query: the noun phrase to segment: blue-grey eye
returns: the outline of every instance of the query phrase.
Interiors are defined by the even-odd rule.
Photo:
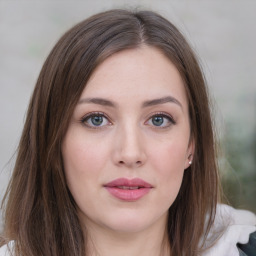
[[[97,115],[90,117],[91,123],[95,126],[100,126],[103,122],[103,117],[101,116],[95,116]]]
[[[172,117],[166,114],[156,114],[152,116],[151,117],[146,123],[151,126],[156,127],[162,128],[166,128],[170,126],[175,124],[175,122]]]
[[[152,124],[156,126],[161,126],[164,122],[164,117],[162,116],[156,116],[152,117]]]
[[[110,124],[109,120],[102,114],[92,113],[83,118],[81,121],[83,124],[91,128],[93,128],[102,127]]]

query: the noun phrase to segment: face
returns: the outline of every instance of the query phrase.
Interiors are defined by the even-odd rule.
[[[62,145],[65,173],[69,189],[77,205],[80,218],[85,225],[121,232],[135,232],[161,226],[165,226],[169,208],[174,201],[179,191],[185,169],[189,166],[189,156],[193,150],[193,145],[190,141],[190,132],[188,106],[184,85],[180,75],[175,67],[159,50],[146,46],[137,49],[127,50],[117,53],[105,60],[94,72],[86,86],[75,109]]]

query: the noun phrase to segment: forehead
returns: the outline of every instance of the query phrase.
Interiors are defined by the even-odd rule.
[[[125,96],[129,96],[132,101],[134,97],[139,100],[140,98],[147,99],[163,97],[168,95],[176,97],[181,101],[186,104],[187,101],[185,89],[183,81],[176,67],[161,51],[156,48],[148,46],[143,46],[139,48],[126,50],[116,53],[104,60],[94,71],[86,85],[81,97],[94,97],[115,98],[118,100]]]

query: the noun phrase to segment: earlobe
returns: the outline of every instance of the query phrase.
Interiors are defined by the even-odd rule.
[[[191,152],[185,161],[185,169],[189,168],[191,165],[193,161],[193,155]]]
[[[190,165],[192,164],[192,160],[193,156],[191,153],[188,158],[189,162],[189,166]]]
[[[191,166],[193,162],[194,150],[195,150],[194,139],[192,138],[189,143],[188,149],[187,153],[188,152],[186,161],[185,162],[185,169],[186,169]]]

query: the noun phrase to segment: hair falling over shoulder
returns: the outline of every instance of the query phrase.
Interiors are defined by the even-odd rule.
[[[74,201],[67,187],[63,166],[61,150],[61,145],[73,111],[90,76],[97,66],[108,57],[117,52],[147,45],[160,49],[178,69],[184,81],[189,104],[191,136],[195,143],[195,152],[191,166],[186,170],[180,191],[174,203],[170,208],[167,228],[172,255],[196,256],[200,250],[200,241],[205,238],[213,222],[218,196],[218,181],[215,144],[207,90],[203,75],[195,55],[185,39],[173,24],[154,12],[141,11],[111,10],[93,16],[76,25],[62,36],[50,53],[43,66],[34,90],[27,113],[27,116],[17,153],[17,158],[12,177],[5,195],[3,205],[5,212],[5,227],[3,237],[4,242],[15,240],[15,255],[38,256],[68,256],[72,255],[81,256],[86,255],[86,237],[84,237]]]

